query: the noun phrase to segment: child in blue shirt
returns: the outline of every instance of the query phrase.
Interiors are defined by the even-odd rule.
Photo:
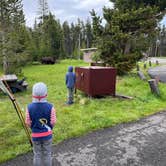
[[[74,89],[76,80],[76,76],[74,72],[73,71],[73,67],[71,66],[68,67],[68,73],[67,71],[65,80],[66,86],[68,89],[68,99],[67,104],[73,104],[74,94]]]

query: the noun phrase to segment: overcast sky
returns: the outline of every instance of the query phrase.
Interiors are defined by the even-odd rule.
[[[72,22],[76,23],[78,18],[85,21],[87,18],[91,18],[89,11],[93,10],[94,8],[98,15],[102,16],[102,9],[104,6],[113,7],[113,4],[108,0],[47,0],[50,11],[55,15],[57,19],[59,19],[61,23],[62,23],[67,20],[70,24]],[[38,16],[37,13],[39,9],[39,0],[23,0],[23,7],[27,26],[33,27],[35,18]],[[161,23],[166,25],[166,16]]]
[[[109,0],[48,0],[48,5],[50,10],[56,17],[58,19],[63,23],[66,20],[71,23],[72,22],[76,22],[79,17],[82,20],[86,20],[88,17],[91,18],[90,14],[88,13],[94,8],[98,15],[102,16],[102,10],[103,6],[107,6],[112,7],[112,2],[111,4]],[[27,25],[32,27],[34,24],[35,17],[37,17],[37,12],[39,8],[38,1],[40,0],[23,0],[23,6],[26,22]]]

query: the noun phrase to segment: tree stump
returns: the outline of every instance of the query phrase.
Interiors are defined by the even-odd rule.
[[[152,80],[148,80],[149,85],[151,89],[151,92],[159,96],[160,95],[160,91],[159,90],[158,85],[155,79],[150,79]]]
[[[146,80],[146,78],[143,73],[142,71],[138,71],[138,76],[139,76],[141,80]]]

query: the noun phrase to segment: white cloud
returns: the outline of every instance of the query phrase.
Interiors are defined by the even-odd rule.
[[[56,15],[61,16],[65,14],[65,10],[61,9],[53,11],[51,12],[54,12],[55,15],[58,16]]]
[[[69,23],[73,22],[77,22],[77,19],[79,18],[82,20],[86,20],[89,16],[89,18],[91,17],[89,11],[91,11],[93,8],[97,13],[97,14],[101,16],[102,14],[102,10],[103,6],[108,6],[112,7],[112,5],[109,0],[48,0],[48,3],[50,11],[56,16],[56,18],[60,20],[62,24],[66,19]],[[32,27],[37,16],[38,6],[38,0],[23,0],[23,6],[27,25]]]
[[[104,5],[111,5],[109,6],[113,5],[107,0],[95,0],[95,3],[94,0],[83,0],[85,1],[80,1],[80,3],[79,3],[74,7],[76,8],[85,9],[86,8],[90,9],[97,8],[101,8],[102,9]]]

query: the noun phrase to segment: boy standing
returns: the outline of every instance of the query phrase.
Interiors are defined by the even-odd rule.
[[[68,99],[67,104],[73,104],[74,93],[74,89],[76,80],[76,76],[74,72],[73,71],[73,67],[71,66],[68,67],[68,72],[66,74],[66,78],[65,78],[67,89],[68,87]]]
[[[52,104],[48,103],[46,99],[47,95],[47,87],[44,83],[41,82],[37,83],[33,86],[32,95],[33,101],[28,106],[26,112],[26,117],[25,121],[27,125],[31,128],[32,132],[33,151],[34,153],[33,165],[36,166],[41,166],[42,164],[45,166],[52,166],[51,148],[52,146],[52,129],[54,126],[56,122],[56,115],[55,110]]]

